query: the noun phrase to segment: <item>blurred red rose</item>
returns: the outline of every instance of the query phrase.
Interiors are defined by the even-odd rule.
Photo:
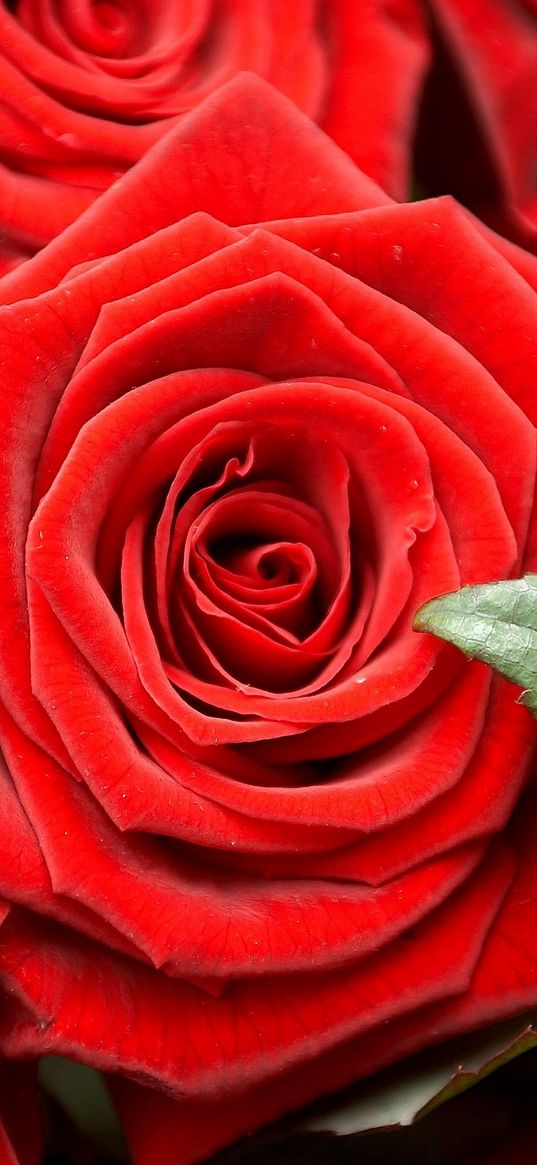
[[[338,143],[387,184],[405,185],[408,163],[405,132],[426,58],[424,19],[413,0],[399,2],[340,0],[163,0],[156,3],[138,0],[91,3],[87,0],[0,0],[0,231],[0,271],[9,269],[53,238],[188,111],[225,80],[243,69],[258,72],[293,99],[304,111],[324,125]],[[375,63],[373,71],[355,67],[367,58]]]
[[[186,3],[132,1],[89,4],[87,0],[0,0],[0,272],[10,269],[54,237],[191,109],[223,81],[244,69],[258,72],[294,100],[378,183],[399,201],[410,197],[414,176],[425,194],[451,193],[491,225],[530,250],[537,249],[537,123],[530,104],[537,77],[537,14],[534,0],[341,0],[195,0]]]
[[[535,114],[535,95],[537,91],[537,0],[431,0],[420,6],[429,10],[433,18],[433,66],[421,98],[416,163],[418,176],[429,193],[450,192],[493,227],[531,251],[537,251],[537,118]]]
[[[7,1059],[56,1052],[118,1074],[118,1098],[137,1165],[198,1160],[244,1131],[438,1039],[526,1009],[537,1001],[535,802],[528,788],[536,728],[507,683],[411,626],[417,606],[440,592],[534,566],[535,529],[537,300],[529,256],[524,279],[450,200],[396,206],[287,100],[259,79],[245,77],[209,98],[49,248],[4,279],[2,313],[0,732],[2,751],[0,982],[4,989],[0,1051]]]

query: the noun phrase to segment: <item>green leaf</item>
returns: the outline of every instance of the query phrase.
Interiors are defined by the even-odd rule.
[[[431,194],[426,189],[420,180],[415,176],[413,176],[410,186],[410,190],[408,196],[409,201],[419,201],[427,199],[431,197]]]
[[[429,632],[451,643],[458,648],[470,659],[476,658],[487,664],[524,690],[520,699],[537,717],[537,574],[527,574],[522,578],[466,587],[428,602],[418,611],[413,626],[417,631]]]
[[[409,1126],[451,1098],[465,1091],[519,1055],[537,1047],[537,1017],[532,1015],[504,1022],[462,1037],[407,1060],[346,1091],[343,1095],[330,1100],[319,1110],[313,1110],[298,1123],[301,1129],[330,1132],[341,1136],[375,1130]]]
[[[500,1151],[502,1162],[511,1162],[512,1139],[528,1129],[529,1162],[534,1145],[535,1093],[537,1078],[537,1032],[534,1013],[456,1039],[408,1059],[339,1094],[241,1140],[213,1161],[217,1165],[416,1165],[476,1165]],[[442,1087],[434,1093],[435,1079]],[[452,1081],[454,1093],[448,1092]]]
[[[129,1157],[121,1129],[103,1077],[100,1073],[88,1067],[62,1057],[51,1055],[41,1059],[38,1068],[38,1077],[41,1088],[65,1110],[73,1124],[106,1158],[119,1162],[127,1162]]]

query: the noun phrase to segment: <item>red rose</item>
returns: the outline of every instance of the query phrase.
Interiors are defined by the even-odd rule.
[[[357,5],[354,0],[203,0],[115,3],[88,4],[86,0],[19,0],[15,4],[0,0],[0,231],[0,271],[6,270],[45,244],[78,215],[189,110],[225,80],[244,68],[263,75],[327,128],[330,135],[362,165],[384,181],[405,187],[408,160],[405,131],[426,57],[423,15],[412,0],[400,1],[395,10],[383,0]],[[356,64],[368,57],[376,62],[373,75]]]
[[[527,788],[536,728],[507,683],[411,626],[417,606],[442,591],[529,568],[534,561],[536,292],[449,200],[395,206],[295,107],[260,80],[244,77],[209,98],[57,241],[3,281],[2,337],[0,734],[3,752],[0,976],[5,992],[0,1050],[5,1057],[33,1057],[52,1051],[119,1074],[116,1093],[137,1165],[196,1161],[242,1132],[433,1041],[525,1009],[537,1001],[535,802]]]
[[[537,249],[536,122],[528,113],[528,95],[534,91],[537,68],[535,0],[396,0],[293,0],[193,0],[186,6],[163,0],[157,5],[71,2],[54,4],[49,0],[0,1],[0,272],[10,269],[54,237],[206,95],[241,69],[256,70],[288,95],[397,200],[409,197],[414,175],[427,193],[452,193],[487,222],[530,250]]]
[[[537,251],[537,119],[534,115],[534,99],[537,83],[537,0],[429,0],[433,20],[435,53],[433,67],[422,99],[418,154],[418,173],[427,190],[433,192],[450,191],[493,226],[530,250]]]

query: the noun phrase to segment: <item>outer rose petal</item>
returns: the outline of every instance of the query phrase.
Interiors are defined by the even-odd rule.
[[[440,74],[437,84],[437,100],[429,115],[431,133],[424,139],[423,148],[426,178],[436,190],[440,183],[459,197],[488,222],[531,251],[537,248],[537,179],[535,169],[537,138],[534,118],[527,116],[527,95],[533,90],[537,73],[537,13],[531,0],[500,0],[491,6],[480,0],[432,0],[430,7],[437,22],[440,36],[462,82],[473,118],[487,155],[489,186],[483,178],[483,163],[478,169],[471,155],[476,143],[471,143],[467,157],[465,151],[466,121],[462,108],[455,124],[453,95],[449,74]],[[441,154],[434,146],[440,139],[442,143]]]
[[[394,1047],[406,1055],[415,1050],[418,1030],[420,1047],[438,1041],[466,1028],[458,1013],[460,1005],[447,1002],[426,1007],[411,1017],[386,1026],[338,1048],[309,1071],[290,1073],[264,1087],[237,1098],[235,1102],[183,1103],[164,1098],[156,1092],[143,1091],[121,1079],[110,1081],[136,1165],[150,1165],[158,1136],[163,1165],[171,1165],[179,1149],[193,1162],[208,1156],[223,1139],[230,1141],[263,1123],[275,1119],[288,1109],[290,1094],[297,1107],[324,1093],[328,1082],[334,1090],[343,1086],[349,1079],[370,1074],[392,1059]],[[467,1020],[470,1014],[474,1017],[471,1026],[477,1027],[509,1011],[513,992],[518,996],[520,1009],[524,1009],[523,997],[530,983],[537,953],[535,946],[537,899],[535,888],[535,857],[530,828],[524,839],[518,873],[506,897],[485,944],[469,989],[464,996]],[[521,1136],[520,1152],[525,1151],[527,1143]],[[506,992],[502,1012],[497,1009]],[[205,1137],[200,1141],[200,1129],[205,1129]],[[505,1159],[499,1154],[496,1165]]]
[[[359,5],[347,0],[237,0],[194,0],[179,7],[167,1],[150,10],[139,0],[125,9],[108,5],[90,9],[61,5],[58,11],[46,0],[18,4],[14,13],[5,0],[0,9],[0,83],[5,99],[0,117],[0,211],[4,237],[0,250],[0,272],[7,272],[52,239],[217,87],[244,69],[265,77],[318,123],[374,179],[398,200],[410,196],[414,171],[427,192],[453,193],[488,222],[527,248],[536,249],[535,133],[532,118],[526,116],[526,94],[532,90],[536,67],[535,12],[530,0],[498,0],[491,12],[484,0],[363,0]]]
[[[513,878],[514,857],[498,843],[471,879],[413,932],[416,941],[402,941],[337,972],[235,981],[221,998],[212,998],[184,982],[178,982],[114,953],[103,962],[97,945],[78,936],[73,943],[64,928],[42,923],[22,910],[14,909],[1,927],[0,968],[12,995],[13,1016],[8,1009],[0,1046],[4,1052],[18,1056],[57,1051],[105,1069],[115,1068],[195,1101],[240,1093],[299,1066],[299,1087],[311,1089],[312,1075],[318,1092],[326,1090],[322,1055],[360,1033],[367,1033],[395,1017],[437,999],[466,992],[485,937]],[[445,941],[446,925],[455,937],[448,952]],[[143,1024],[133,1022],[136,1015],[143,1016]]]
[[[335,55],[329,102],[322,125],[325,131],[348,152],[362,170],[373,178],[396,199],[404,199],[408,194],[412,177],[412,153],[415,117],[422,83],[431,52],[428,42],[425,6],[415,0],[366,0],[357,7],[355,0],[333,0],[327,6],[327,16]]]
[[[299,114],[293,105],[259,78],[243,75],[232,80],[185,117],[176,131],[168,135],[152,152],[148,165],[143,161],[134,174],[128,174],[93,207],[58,239],[48,251],[12,274],[2,282],[2,302],[11,302],[55,285],[76,263],[118,251],[189,214],[204,211],[231,225],[270,218],[336,212],[391,202],[375,183],[355,168],[349,159],[310,120]]]
[[[345,0],[293,0],[236,0],[219,4],[198,0],[178,6],[167,1],[152,9],[136,0],[126,8],[102,5],[95,8],[50,5],[49,0],[0,7],[0,86],[5,96],[1,113],[0,206],[5,239],[0,250],[0,270],[7,270],[40,248],[74,220],[92,201],[215,89],[244,69],[260,74],[328,130],[331,137],[399,197],[404,192],[413,103],[428,58],[424,17],[416,0],[408,0],[393,13],[385,0],[371,0],[359,11]],[[375,59],[380,78],[397,63],[398,86],[380,90],[374,75],[354,63]],[[379,90],[372,102],[371,88]]]

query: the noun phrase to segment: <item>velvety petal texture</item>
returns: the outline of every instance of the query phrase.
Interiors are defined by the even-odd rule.
[[[537,295],[526,279],[451,200],[395,205],[293,104],[259,78],[244,75],[212,94],[54,243],[1,281],[0,532],[3,565],[0,599],[0,894],[0,1051],[5,1061],[58,1053],[108,1072],[136,1165],[189,1165],[271,1119],[440,1039],[533,1007],[537,1001],[537,867],[535,851],[534,723],[507,683],[411,626],[417,607],[440,592],[535,568]],[[68,11],[85,43],[99,31],[82,5]],[[126,28],[103,6],[114,37],[127,38]],[[46,17],[55,44],[65,30]]]
[[[358,6],[348,0],[209,0],[105,0],[0,0],[0,273],[7,271],[55,237],[170,129],[220,85],[243,70],[255,71],[285,93],[366,170],[390,186],[404,187],[408,164],[405,130],[427,58],[424,16],[411,0],[394,5],[386,0],[370,0]],[[394,79],[387,98],[384,78],[387,69]],[[375,68],[363,70],[360,61],[370,58]]]
[[[452,194],[492,227],[532,252],[537,251],[536,119],[527,110],[537,79],[537,13],[533,0],[385,0],[161,0],[157,5],[141,0],[0,0],[0,274],[11,270],[59,234],[155,144],[221,85],[242,71],[252,71],[271,82],[329,134],[366,174],[398,201],[418,195]],[[227,161],[231,176],[235,165],[231,152]]]

